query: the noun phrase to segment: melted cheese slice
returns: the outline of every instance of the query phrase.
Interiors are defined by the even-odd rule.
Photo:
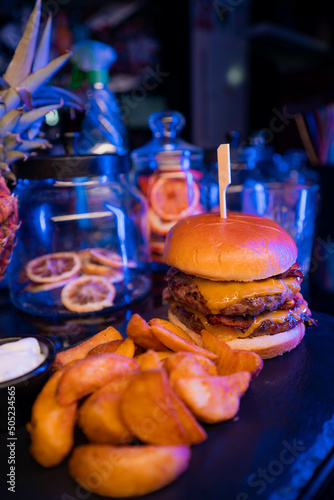
[[[301,321],[303,315],[309,312],[308,306],[305,300],[300,305],[300,306],[292,310],[290,309],[270,311],[262,313],[255,317],[254,321],[249,328],[243,330],[223,325],[209,323],[205,315],[187,306],[181,306],[191,313],[202,322],[203,328],[216,336],[225,342],[231,340],[238,338],[244,338],[248,337],[256,330],[260,327],[263,322],[268,321],[281,324],[285,322],[289,316],[293,316],[297,321]]]
[[[262,280],[258,280],[251,282],[235,282],[214,281],[193,277],[193,279],[206,302],[206,304],[213,314],[219,314],[221,310],[240,302],[244,299],[279,294],[283,294],[285,299],[300,291],[300,287],[301,279],[297,277],[290,277],[282,279],[269,278]]]

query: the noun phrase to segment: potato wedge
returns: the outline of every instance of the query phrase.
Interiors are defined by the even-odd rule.
[[[170,393],[170,400],[173,407],[185,431],[184,443],[190,446],[201,443],[207,439],[207,433],[184,403],[176,394],[171,388]]]
[[[183,329],[167,320],[162,319],[158,318],[152,318],[148,323],[149,326],[160,326],[165,328],[173,333],[178,336],[190,342],[195,343],[194,342],[190,335],[184,330]]]
[[[89,441],[100,444],[124,444],[132,441],[134,437],[125,424],[120,411],[120,402],[123,394],[133,374],[129,373],[121,376],[113,380],[107,385],[91,394],[84,402],[79,409],[78,414],[78,424]]]
[[[174,379],[187,377],[208,376],[212,375],[212,369],[211,371],[195,357],[192,353],[179,351],[166,358],[163,362],[163,366],[166,370],[168,374],[169,380],[172,386]],[[218,375],[216,367],[212,361],[206,358],[213,366],[216,371],[215,375]]]
[[[170,398],[170,387],[166,373],[161,370],[148,370],[134,375],[124,393],[121,402],[121,414],[126,424],[132,433],[140,440],[145,443],[161,445],[172,444],[183,444],[185,441],[186,433],[177,415]]]
[[[201,354],[193,353],[192,352],[192,356],[194,356],[207,370],[210,374],[210,375],[217,376],[218,374],[217,366],[216,366],[215,362],[209,359],[205,356]]]
[[[117,340],[113,340],[96,346],[87,353],[87,357],[88,356],[96,354],[100,354],[108,352],[110,353],[116,352],[117,348],[123,343],[124,339],[120,340],[121,339]]]
[[[176,393],[179,397],[186,405],[196,418],[202,422],[209,423],[215,423],[227,420],[232,418],[239,412],[240,399],[247,389],[251,377],[248,372],[239,372],[234,374],[225,376],[186,378],[175,380],[173,387]]]
[[[58,369],[65,366],[70,362],[76,360],[85,358],[89,351],[98,345],[114,340],[123,340],[122,335],[114,328],[111,326],[86,340],[78,345],[66,350],[57,353],[54,365],[54,369]]]
[[[84,397],[107,384],[115,377],[138,370],[139,366],[136,361],[127,357],[114,353],[104,353],[89,356],[83,359],[78,361],[64,371],[59,383],[57,394],[58,402],[62,405],[68,405]]]
[[[150,327],[146,321],[138,314],[133,314],[130,319],[127,325],[126,331],[126,335],[131,338],[132,338],[135,343],[136,344],[146,349],[151,349],[159,351],[163,351],[167,349],[153,334]]]
[[[135,353],[135,345],[133,340],[129,337],[128,337],[124,339],[124,340],[118,347],[115,352],[118,354],[120,354],[129,358],[133,358]]]
[[[203,339],[203,344],[205,348],[215,353],[219,356],[217,363],[218,375],[227,375],[242,371],[248,371],[252,376],[252,378],[256,377],[262,369],[263,365],[263,361],[259,355],[250,351],[242,351],[234,350],[224,342],[212,334],[205,330],[202,330],[201,334]]]
[[[146,370],[157,369],[161,369],[162,365],[159,356],[156,351],[152,350],[149,350],[135,358],[137,359],[135,360],[137,361],[142,371]]]
[[[31,419],[27,426],[31,438],[30,452],[36,461],[41,465],[45,467],[52,467],[58,465],[69,453],[73,446],[77,404],[75,402],[69,405],[65,406],[60,405],[57,399],[56,394],[59,382],[63,374],[63,370],[59,370],[48,380],[37,397],[33,405],[31,415]]]
[[[110,497],[125,498],[144,495],[164,487],[180,476],[188,467],[192,451],[186,445],[168,446],[154,446],[148,445],[116,447],[105,445],[99,445],[87,444],[75,448],[69,461],[69,471],[71,476],[84,488],[100,495]]]
[[[150,322],[151,329],[154,336],[169,349],[176,352],[181,351],[191,352],[201,354],[207,357],[212,360],[216,360],[219,356],[212,352],[202,348],[198,346],[192,342],[180,336],[175,333],[170,329],[160,324],[153,318]]]
[[[156,353],[160,361],[162,361],[169,356],[173,354],[174,354],[174,352],[169,350],[161,351],[154,351]],[[134,358],[140,365],[141,361],[141,358],[142,354],[146,354],[146,352],[151,351],[153,351],[149,349],[148,351],[145,351],[135,356]]]

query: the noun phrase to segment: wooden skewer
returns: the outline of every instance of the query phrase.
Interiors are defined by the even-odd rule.
[[[310,162],[314,165],[319,164],[318,159],[311,140],[305,123],[304,118],[302,114],[299,113],[295,115],[295,119],[299,132],[302,141],[309,158]]]
[[[218,175],[219,187],[220,209],[220,218],[227,218],[226,199],[226,190],[231,181],[230,156],[230,144],[221,144],[218,148],[217,152],[218,160]]]

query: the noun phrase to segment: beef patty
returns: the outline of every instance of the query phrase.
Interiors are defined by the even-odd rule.
[[[167,287],[163,293],[163,299],[171,302],[175,301],[197,310],[206,315],[212,314],[210,310],[207,306],[206,302],[199,290],[191,275],[188,275],[175,268],[171,268],[167,273],[165,278],[168,283]],[[269,311],[275,310],[283,305],[290,297],[286,297],[281,293],[276,293],[278,294],[249,298],[245,298],[240,302],[227,307],[221,310],[220,314],[224,316],[252,316],[257,315],[266,310]],[[302,270],[298,264],[294,264],[290,269],[281,275],[276,276],[275,278],[282,279],[292,276],[302,278]]]
[[[316,322],[310,316],[310,312],[308,309],[298,320],[290,311],[286,311],[286,317],[283,322],[277,323],[268,319],[262,322],[257,329],[256,328],[248,338],[255,337],[261,335],[271,335],[289,330],[295,327],[299,323],[303,322],[308,326],[315,326]],[[173,308],[173,314],[187,327],[196,333],[200,334],[201,330],[204,328],[200,320],[192,313],[184,307],[181,306]],[[237,330],[239,329],[243,332],[243,327],[232,326]],[[255,318],[253,316],[250,321],[249,326],[252,324]]]

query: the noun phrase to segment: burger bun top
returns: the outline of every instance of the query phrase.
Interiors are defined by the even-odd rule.
[[[166,236],[163,258],[167,265],[177,268],[187,274],[218,281],[239,281],[244,282],[268,278],[284,272],[294,264],[297,258],[297,249],[293,240],[287,232],[276,223],[266,218],[234,212],[228,212],[227,218],[221,218],[219,214],[202,214],[187,217],[177,222]]]

